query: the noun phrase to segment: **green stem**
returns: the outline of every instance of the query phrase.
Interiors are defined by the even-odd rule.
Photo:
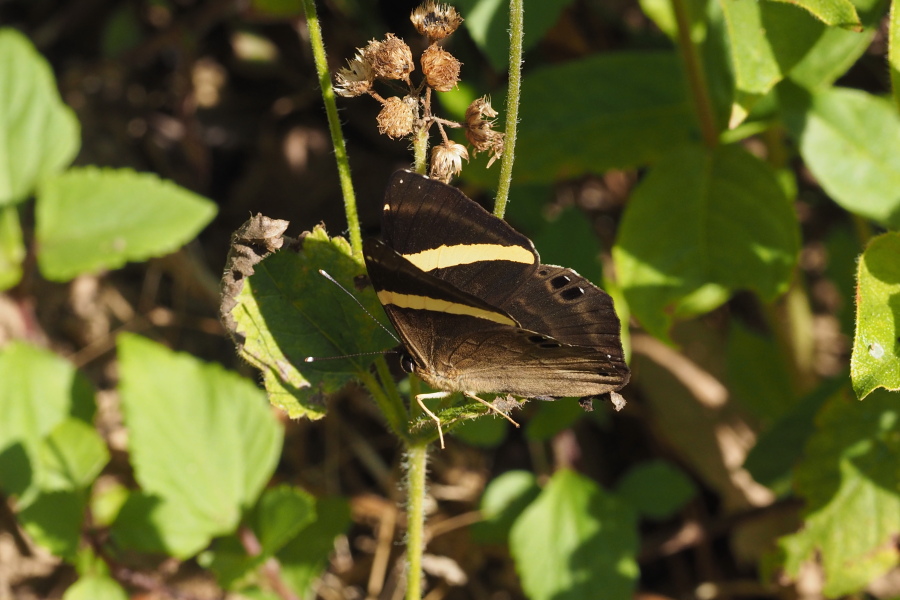
[[[715,148],[719,142],[714,113],[701,57],[691,35],[691,20],[686,0],[672,0],[677,26],[677,41],[694,104],[704,143],[709,148]]]
[[[327,65],[326,54],[320,25],[317,15],[314,0],[303,0],[312,51],[317,72],[318,80],[324,103],[335,155],[340,183],[344,200],[351,247],[354,254],[358,256],[362,255],[362,239],[355,198],[345,141],[342,134],[330,72]]]
[[[390,429],[402,440],[408,439],[408,426],[409,418],[404,404],[394,384],[385,360],[383,356],[377,359],[375,363],[379,378],[367,371],[356,374],[370,393],[384,416]],[[383,383],[378,383],[380,378]]]
[[[422,557],[424,550],[424,534],[425,512],[424,505],[427,471],[427,443],[408,446],[406,465],[407,470],[406,479],[406,485],[408,497],[407,504],[407,581],[406,600],[420,600],[422,585]]]
[[[511,186],[517,131],[519,103],[521,92],[521,72],[523,52],[524,24],[524,0],[510,0],[510,41],[509,74],[504,145],[501,159],[499,183],[493,211],[496,216],[500,218],[504,216]]]

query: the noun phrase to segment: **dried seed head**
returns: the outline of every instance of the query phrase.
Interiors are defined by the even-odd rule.
[[[336,80],[334,88],[336,93],[345,97],[354,97],[367,93],[371,88],[375,78],[375,74],[370,63],[365,58],[364,54],[361,50],[352,60],[348,60],[348,67],[340,69],[335,78]]]
[[[415,68],[410,47],[401,39],[392,34],[388,33],[384,41],[372,40],[363,51],[364,56],[371,66],[376,76],[385,79],[401,80],[409,82],[409,75]]]
[[[432,149],[430,171],[430,177],[448,184],[452,176],[460,174],[462,168],[462,159],[469,160],[468,150],[463,145],[453,142],[445,142],[447,143],[436,146]]]
[[[421,57],[421,66],[429,86],[438,91],[444,92],[449,91],[458,84],[461,64],[453,55],[435,44],[431,44],[423,53]]]
[[[498,113],[491,107],[490,102],[485,96],[472,102],[466,111],[465,124],[465,134],[468,140],[473,146],[475,154],[485,151],[491,151],[491,157],[488,163],[488,167],[502,155],[504,134],[493,130],[494,123],[493,119]]]
[[[485,117],[492,119],[499,115],[491,106],[489,98],[485,96],[473,101],[467,109],[465,117],[468,126],[474,126]],[[493,125],[492,121],[489,125]]]
[[[430,0],[417,7],[412,13],[410,19],[419,33],[428,37],[431,42],[447,37],[456,30],[463,20],[453,7],[443,4],[437,4]]]
[[[396,96],[387,98],[377,118],[379,132],[393,139],[400,138],[410,134],[418,114],[418,101],[410,95],[402,98]]]

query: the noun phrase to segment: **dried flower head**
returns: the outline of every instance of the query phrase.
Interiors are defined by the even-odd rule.
[[[334,88],[336,93],[345,97],[355,97],[366,93],[371,89],[375,78],[375,74],[370,63],[366,60],[363,52],[359,51],[353,59],[348,61],[348,67],[340,69],[335,78],[336,80]]]
[[[449,91],[458,84],[461,65],[460,61],[451,54],[435,44],[431,44],[423,53],[421,57],[421,66],[429,86],[438,91],[444,92]]]
[[[472,102],[466,111],[465,124],[465,134],[468,140],[473,146],[475,154],[485,151],[491,151],[491,156],[487,166],[489,166],[502,155],[504,134],[493,130],[494,123],[493,119],[498,113],[491,107],[489,99],[482,97]]]
[[[453,33],[463,21],[462,17],[458,14],[455,8],[444,4],[437,4],[431,0],[428,0],[414,10],[411,15],[410,19],[419,33],[428,37],[432,42],[446,37]]]
[[[409,75],[415,68],[410,47],[401,39],[392,34],[388,33],[384,41],[372,40],[363,51],[363,56],[367,60],[376,76],[385,79],[401,80],[409,82]]]
[[[411,133],[415,122],[418,116],[418,102],[413,96],[406,96],[402,98],[394,96],[386,99],[382,109],[377,117],[379,132],[393,139],[401,138]]]
[[[462,159],[469,160],[468,150],[463,145],[450,141],[434,147],[431,154],[430,177],[448,184],[451,177],[460,173],[462,169]]]

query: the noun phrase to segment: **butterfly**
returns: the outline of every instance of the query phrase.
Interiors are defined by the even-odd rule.
[[[382,240],[369,239],[364,242],[364,256],[370,280],[387,315],[399,335],[404,349],[400,363],[406,372],[414,373],[439,392],[416,396],[417,403],[437,422],[442,448],[443,436],[439,418],[424,405],[423,399],[445,397],[455,392],[491,406],[477,395],[483,393],[509,394],[525,398],[590,397],[617,392],[629,382],[630,372],[624,358],[620,337],[620,324],[610,296],[570,268],[542,264],[531,240],[477,204],[456,188],[411,172],[398,170],[391,178],[386,193],[382,219]]]

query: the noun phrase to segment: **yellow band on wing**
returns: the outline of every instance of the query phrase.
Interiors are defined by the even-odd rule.
[[[413,254],[405,254],[403,257],[425,272],[440,268],[446,268],[483,261],[508,261],[532,265],[535,261],[535,255],[527,248],[520,246],[506,246],[495,244],[461,244],[452,246],[443,245],[439,247],[426,250]]]
[[[405,308],[417,310],[425,310],[460,315],[465,315],[488,320],[494,322],[507,325],[518,326],[516,322],[505,314],[467,305],[429,297],[425,296],[397,293],[382,289],[377,295],[382,305],[390,305],[400,308]]]

